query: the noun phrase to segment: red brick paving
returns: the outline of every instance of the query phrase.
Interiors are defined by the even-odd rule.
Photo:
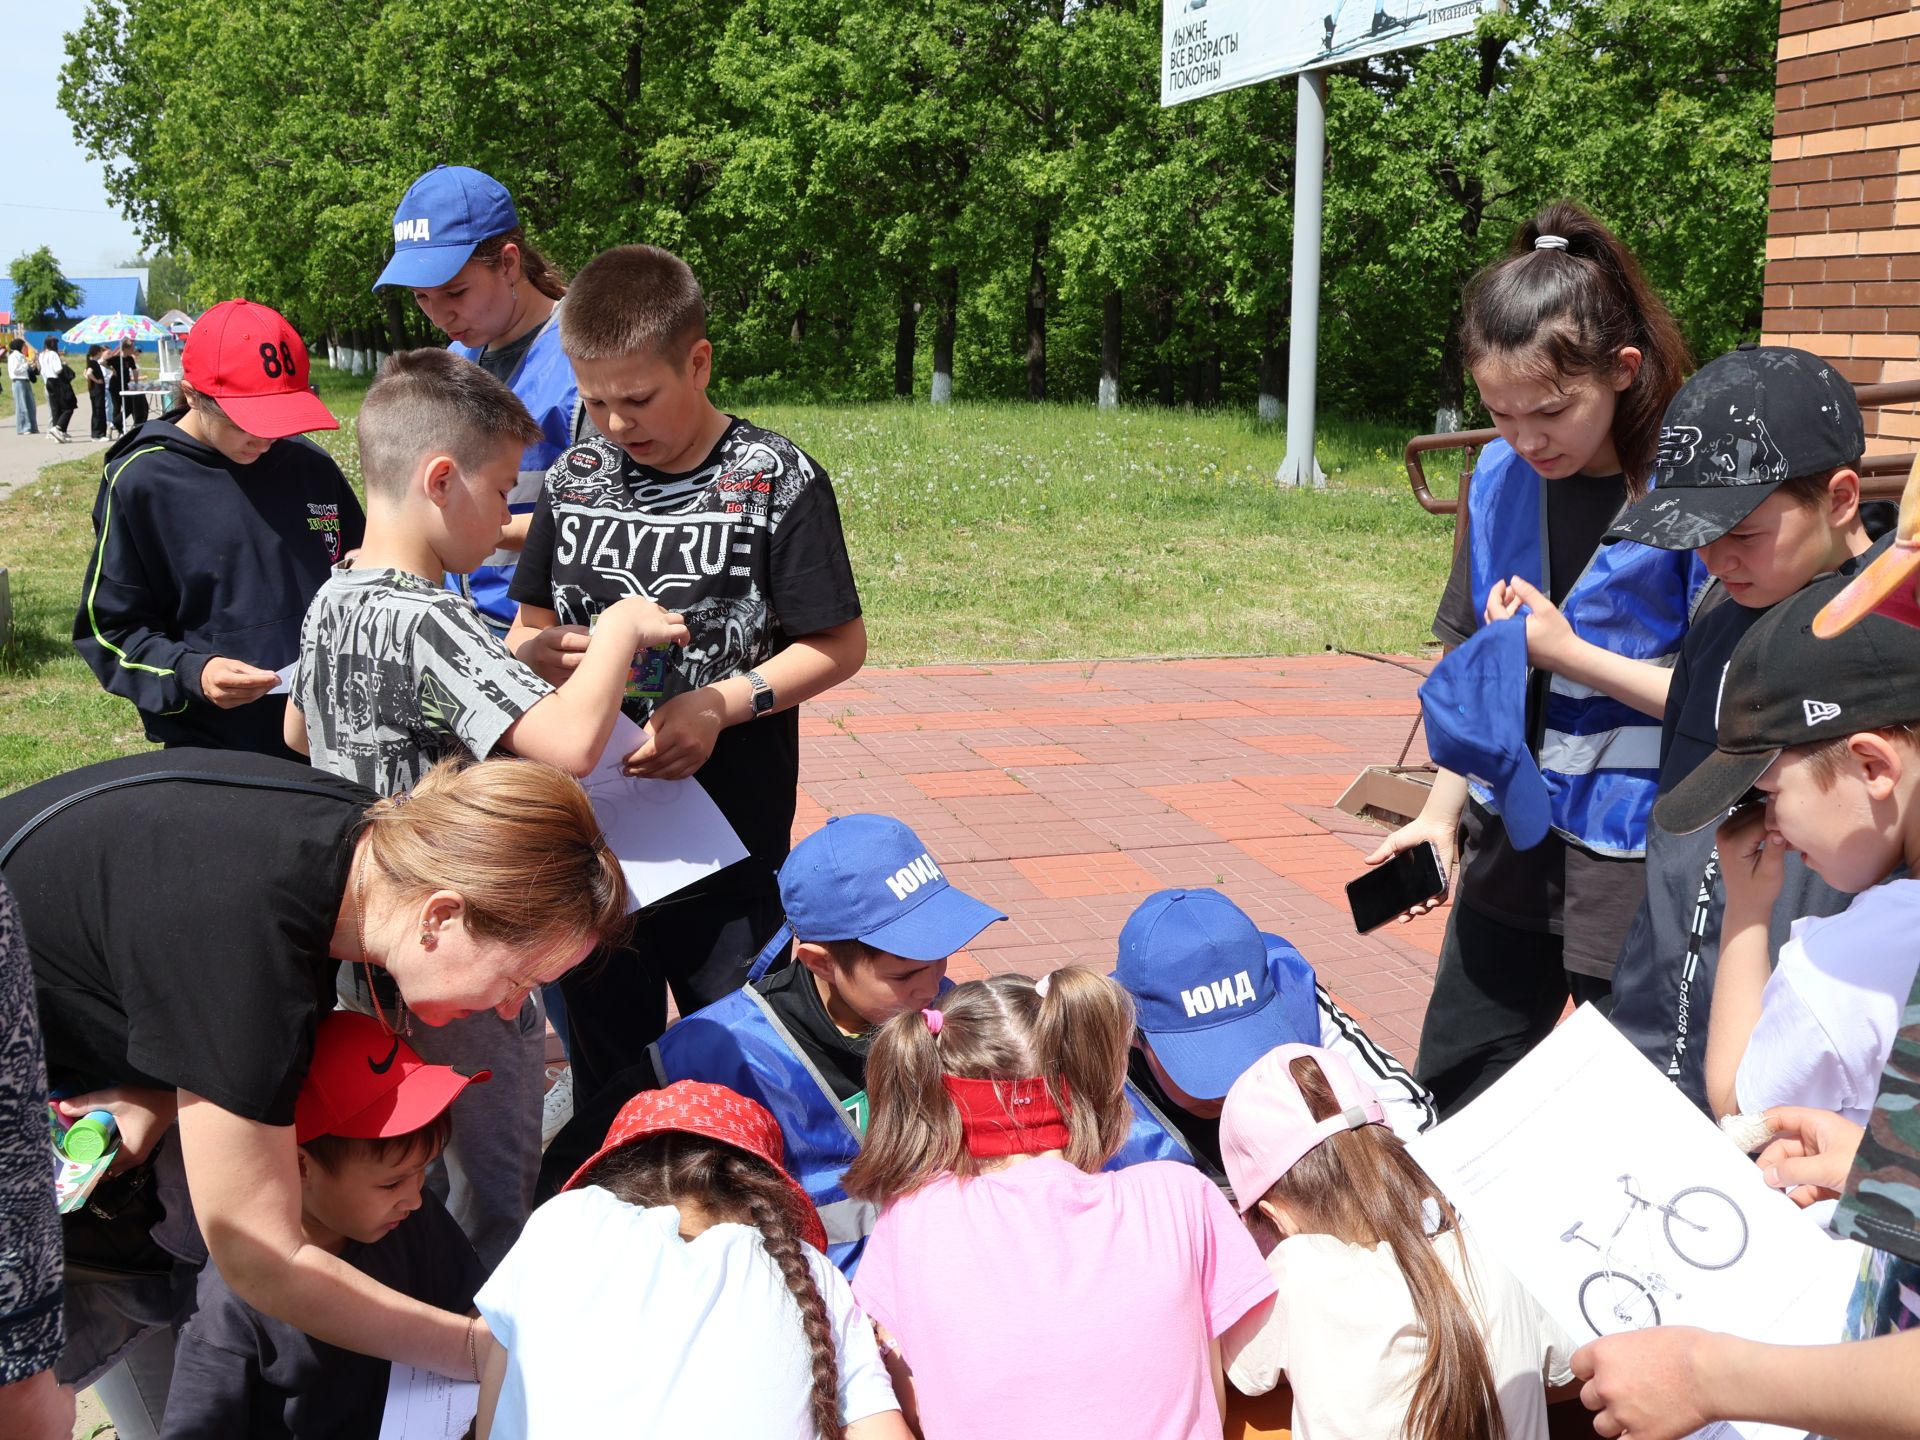
[[[1385,1044],[1411,1063],[1444,923],[1444,912],[1364,937],[1353,935],[1343,891],[1383,832],[1336,809],[1333,802],[1364,764],[1398,761],[1417,711],[1417,673],[1351,655],[1305,657],[872,669],[804,709],[797,839],[830,815],[868,809],[896,815],[915,827],[953,881],[1009,913],[950,968],[957,980],[1011,969],[1035,974],[1075,960],[1108,969],[1121,923],[1145,894],[1166,886],[1216,886],[1233,896],[1262,927],[1288,936],[1316,966],[1327,988]],[[1427,758],[1417,737],[1408,762]]]

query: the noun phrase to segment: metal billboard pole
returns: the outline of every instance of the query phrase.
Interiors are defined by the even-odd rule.
[[[1275,480],[1282,486],[1324,488],[1327,480],[1315,457],[1317,350],[1322,249],[1323,199],[1326,138],[1326,72],[1312,69],[1298,74],[1295,199],[1292,262],[1286,450]]]

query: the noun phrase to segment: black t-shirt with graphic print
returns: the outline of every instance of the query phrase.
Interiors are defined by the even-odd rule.
[[[590,624],[593,616],[628,595],[641,594],[685,616],[691,640],[670,654],[665,698],[746,672],[787,647],[791,640],[856,619],[861,612],[834,493],[824,468],[784,437],[735,417],[707,457],[692,471],[672,475],[640,464],[606,439],[592,437],[568,449],[550,471],[508,594],[518,603],[554,610],[563,624]],[[788,854],[798,780],[798,710],[722,729],[710,758],[696,775],[751,853],[746,864],[771,874]],[[628,699],[625,713],[644,724],[654,702]]]

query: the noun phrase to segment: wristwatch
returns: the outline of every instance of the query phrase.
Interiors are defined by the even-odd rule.
[[[751,688],[751,716],[755,719],[772,713],[776,703],[775,692],[757,671],[749,670],[745,676]]]

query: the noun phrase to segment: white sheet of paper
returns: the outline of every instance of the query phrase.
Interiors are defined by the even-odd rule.
[[[620,762],[646,740],[642,729],[624,716],[619,717],[597,767],[582,781],[611,849],[619,859],[629,887],[633,909],[654,902],[746,857],[748,851],[704,789],[694,780],[664,781],[629,778],[620,773]]]
[[[297,659],[276,671],[279,677],[278,683],[266,693],[270,695],[290,693],[290,683],[298,664]]]
[[[1840,1339],[1862,1248],[1831,1235],[1762,1179],[1757,1168],[1592,1006],[1584,1006],[1481,1096],[1408,1147],[1474,1228],[1481,1243],[1513,1272],[1580,1345],[1603,1333],[1657,1324],[1693,1325],[1778,1344],[1832,1343]],[[1782,1436],[1799,1433],[1744,1424],[1708,1427],[1701,1435]]]
[[[396,1362],[390,1366],[390,1380],[378,1440],[459,1440],[476,1416],[480,1387],[476,1382],[456,1380]]]

